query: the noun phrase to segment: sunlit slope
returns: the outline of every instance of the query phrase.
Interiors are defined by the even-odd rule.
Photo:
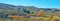
[[[23,6],[21,5],[17,6],[8,4],[0,3],[0,13],[13,14],[11,13],[16,14],[18,13],[23,14],[38,14],[39,10],[42,9],[44,10],[44,14],[47,15],[51,15],[60,14],[59,11],[60,13],[60,9],[56,8],[38,8],[34,6]]]
[[[8,4],[0,3],[0,13],[4,14],[2,13],[9,14],[13,14],[11,13],[15,14],[19,14],[17,13],[24,14],[37,14],[39,10],[40,9],[33,6],[20,6],[22,5],[17,6]]]

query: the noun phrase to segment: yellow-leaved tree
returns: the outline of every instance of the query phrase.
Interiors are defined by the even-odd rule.
[[[44,10],[40,10],[38,14],[38,16],[42,16],[44,14]]]

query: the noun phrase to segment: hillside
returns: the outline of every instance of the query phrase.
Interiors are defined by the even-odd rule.
[[[58,12],[60,12],[60,9],[54,8],[38,8],[34,6],[21,6],[23,5],[17,6],[8,4],[0,3],[0,14],[38,14],[39,10],[43,9],[45,14],[52,13],[55,13],[53,15]],[[52,15],[53,14],[51,14],[51,15]]]
[[[44,15],[56,16],[60,16],[60,9],[56,8],[40,8],[40,10],[43,9],[44,11]]]
[[[23,14],[31,14],[29,13],[33,14],[36,14],[39,10],[40,9],[33,6],[20,6],[22,5],[18,6],[8,4],[0,3],[0,13],[3,14],[13,14],[11,13],[16,14],[18,13]]]

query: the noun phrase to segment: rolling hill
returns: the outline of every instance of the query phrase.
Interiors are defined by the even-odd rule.
[[[34,6],[21,6],[23,5],[17,6],[8,4],[0,3],[0,14],[38,14],[39,10],[43,9],[45,13],[55,13],[60,11],[60,9],[54,8],[38,8]]]
[[[14,13],[14,14],[18,13],[23,14],[31,14],[29,13],[36,14],[39,10],[40,9],[33,6],[20,6],[22,5],[18,6],[8,4],[0,3],[0,13],[5,14],[9,14]]]

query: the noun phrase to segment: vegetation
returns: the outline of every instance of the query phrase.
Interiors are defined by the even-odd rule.
[[[54,9],[53,11],[52,9],[44,9],[42,8],[43,10],[41,10],[41,8],[37,8],[33,6],[14,6],[15,5],[3,4],[3,3],[0,3],[0,18],[2,18],[3,17],[4,19],[0,19],[0,21],[3,21],[4,19],[7,19],[8,20],[7,18],[4,18],[4,16],[6,16],[6,15],[12,15],[12,16],[16,16],[19,15],[19,17],[20,19],[18,19],[24,21],[24,20],[28,20],[29,19],[31,21],[35,20],[36,21],[36,19],[41,20],[40,18],[42,18],[43,20],[57,20],[58,21],[58,18],[60,20],[60,9]],[[30,17],[29,14],[33,15],[33,14],[37,14],[38,13],[39,15],[43,15],[44,14],[44,16],[43,17],[32,17],[32,18],[24,18],[24,17],[21,18],[20,16],[25,16],[26,15]],[[46,16],[46,15],[49,15],[49,16]],[[57,15],[57,18],[56,18],[56,15]],[[14,20],[16,17],[14,17]],[[55,15],[55,14],[57,14]],[[50,16],[52,16],[50,17]],[[40,12],[39,12],[40,11]],[[28,15],[27,14],[28,14]],[[55,16],[55,17],[54,16]],[[18,17],[17,17],[18,18]],[[11,18],[10,19],[11,19]]]

